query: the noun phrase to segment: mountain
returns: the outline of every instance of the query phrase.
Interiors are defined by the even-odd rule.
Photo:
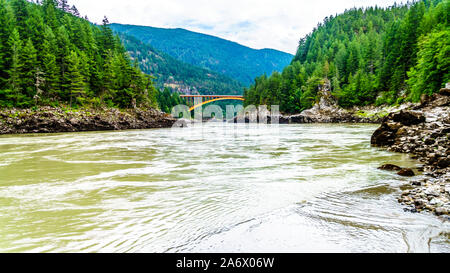
[[[356,8],[349,10],[337,16],[328,17],[309,34],[300,40],[298,51],[291,65],[287,66],[282,73],[275,73],[270,77],[263,76],[256,79],[254,84],[244,92],[248,104],[280,105],[280,111],[288,113],[296,113],[312,107],[319,99],[318,91],[320,85],[330,82],[333,94],[343,107],[390,104],[400,104],[406,101],[419,101],[422,94],[431,94],[440,90],[450,79],[450,26],[448,18],[450,11],[450,0],[422,0],[384,8],[375,7],[366,9]]]
[[[212,36],[194,32],[179,28],[175,29],[168,29],[142,26],[115,24],[109,25],[114,31],[130,35],[135,37],[158,50],[164,52],[180,61],[214,71],[228,76],[238,81],[247,86],[251,84],[255,77],[265,74],[270,75],[275,71],[280,71],[291,62],[293,55],[283,52],[271,49],[267,49],[255,50],[227,40]]]
[[[179,61],[167,54],[154,49],[151,45],[147,44],[132,36],[119,32],[118,34],[125,47],[133,59],[138,61],[142,71],[154,77],[155,85],[160,89],[167,87],[172,90],[182,93],[198,93],[207,95],[210,94],[237,94],[241,95],[243,91],[243,84],[222,74],[198,67]]]

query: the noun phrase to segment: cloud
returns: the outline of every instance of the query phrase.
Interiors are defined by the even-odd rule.
[[[291,53],[295,53],[300,38],[311,32],[313,28],[327,16],[337,14],[353,7],[365,7],[377,5],[383,7],[393,5],[396,0],[276,0],[148,0],[132,0],[126,1],[120,0],[71,0],[70,3],[76,5],[82,14],[87,14],[90,20],[99,23],[105,14],[111,22],[169,28],[183,28],[224,38],[255,48],[273,48]]]

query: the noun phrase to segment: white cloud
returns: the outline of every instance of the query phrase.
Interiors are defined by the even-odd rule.
[[[83,15],[87,15],[91,21],[100,22],[105,14],[111,22],[169,28],[185,28],[190,30],[213,35],[230,40],[255,48],[272,48],[288,52],[295,53],[299,39],[308,33],[327,16],[342,12],[353,7],[365,7],[377,5],[385,7],[394,4],[395,0],[281,0],[147,0],[71,0],[70,4],[75,4]]]

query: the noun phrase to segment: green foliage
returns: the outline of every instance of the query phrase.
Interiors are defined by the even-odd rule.
[[[438,90],[445,85],[445,83],[450,82],[450,29],[447,24],[441,27],[422,37],[419,42],[418,61],[416,66],[408,73],[409,78],[408,83],[411,87],[411,99],[414,101],[419,101],[422,94],[426,94],[430,95]]]
[[[97,107],[104,105],[124,108],[140,106],[153,106],[157,108],[156,91],[150,78],[141,72],[138,66],[134,66],[131,60],[118,37],[114,35],[106,18],[102,26],[96,26],[86,20],[79,18],[79,14],[75,7],[69,8],[65,5],[59,5],[63,1],[47,0],[41,1],[37,4],[22,0],[0,0],[0,107],[34,107],[38,104],[55,105],[68,104],[74,107],[87,104]]]
[[[301,40],[296,56],[290,66],[286,67],[282,74],[274,74],[270,77],[263,76],[256,79],[254,84],[245,91],[246,103],[259,105],[268,102],[280,101],[280,110],[289,113],[294,113],[312,106],[317,99],[316,86],[319,79],[330,79],[332,92],[338,99],[340,104],[345,107],[373,104],[377,105],[402,103],[407,100],[417,101],[424,92],[429,94],[439,91],[440,87],[450,80],[449,71],[450,41],[448,19],[450,0],[423,0],[385,8],[351,9],[338,16],[326,18],[314,31]]]
[[[185,100],[180,97],[179,93],[176,92],[172,93],[171,92],[168,88],[165,88],[162,92],[158,92],[157,99],[158,97],[158,102],[161,110],[167,113],[171,113],[173,107],[177,106],[178,105],[184,105],[186,104]]]
[[[323,79],[319,77],[313,77],[308,80],[306,84],[303,88],[302,93],[300,99],[301,109],[304,110],[312,107],[314,104],[318,99],[318,94],[319,88],[323,83]]]
[[[158,51],[151,46],[142,42],[136,38],[122,33],[118,34],[127,50],[133,59],[139,62],[140,68],[146,73],[153,76],[156,87],[162,90],[166,87],[170,89],[174,92],[186,93],[187,92],[198,93],[207,95],[218,94],[242,94],[243,86],[239,82],[221,74],[202,68],[197,67],[177,60],[167,54]]]
[[[275,71],[280,71],[291,62],[293,56],[290,54],[270,49],[255,50],[236,43],[208,35],[193,32],[183,29],[166,29],[142,26],[111,24],[111,28],[115,31],[135,37],[144,43],[150,45],[157,50],[167,54],[182,62],[222,74],[238,81],[245,86],[250,85],[255,77],[266,73],[271,74]]]

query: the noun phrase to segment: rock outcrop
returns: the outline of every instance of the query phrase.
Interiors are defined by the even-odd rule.
[[[411,207],[407,209],[414,212],[427,211],[433,212],[438,215],[446,215],[447,218],[450,213],[450,93],[448,88],[444,88],[438,93],[431,96],[424,96],[420,105],[411,108],[411,109],[389,114],[383,121],[380,128],[373,134],[371,142],[374,146],[385,147],[390,151],[406,153],[410,153],[424,164],[423,171],[424,169],[425,178],[413,181],[411,185],[414,189],[405,191],[398,201]]]
[[[299,122],[297,123],[338,123],[361,122],[369,122],[369,120],[364,121],[354,116],[353,113],[340,107],[338,104],[337,100],[331,93],[331,87],[329,82],[325,82],[322,86],[319,87],[318,96],[320,97],[320,101],[313,106],[313,108],[303,111],[301,114],[289,117],[293,123]]]
[[[372,106],[358,107],[354,107],[350,109],[345,109],[339,106],[337,99],[331,92],[331,88],[330,84],[327,80],[324,84],[319,87],[318,96],[321,99],[310,109],[306,110],[299,114],[293,115],[282,115],[278,118],[279,124],[293,124],[316,123],[372,123],[377,124],[381,123],[383,119],[389,112],[398,111],[404,108],[409,108],[412,104],[404,105],[397,107],[378,107]],[[239,123],[259,122],[259,118],[255,118],[260,114],[258,113],[254,114],[253,120],[248,112],[245,117],[241,116],[236,117],[232,122]],[[271,122],[270,116],[266,116],[269,123]]]
[[[126,110],[110,109],[96,110],[92,109],[74,110],[64,110],[60,108],[44,107],[35,110],[27,109],[8,109],[0,111],[0,134],[50,133],[67,132],[90,131],[119,130],[134,129],[164,128],[170,127],[174,124],[175,120],[167,115],[155,109],[140,109]]]

